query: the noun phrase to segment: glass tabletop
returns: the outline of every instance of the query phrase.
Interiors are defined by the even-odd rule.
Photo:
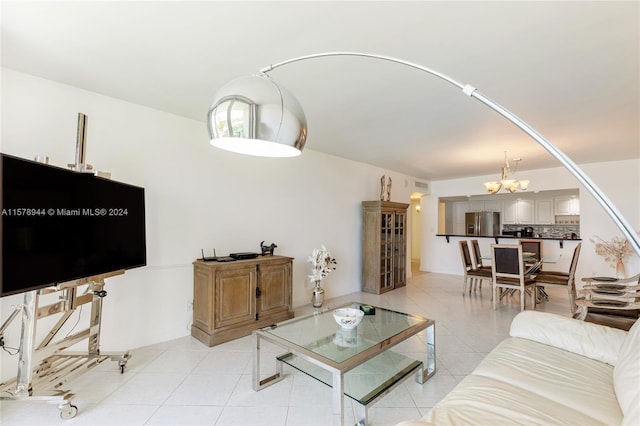
[[[395,343],[393,338],[408,332],[412,334],[432,324],[433,320],[414,315],[393,311],[375,306],[375,313],[371,315],[365,315],[358,326],[350,330],[341,328],[334,319],[332,310],[303,317],[295,318],[273,326],[261,329],[262,333],[285,340],[288,344],[303,348],[319,356],[330,360],[336,363],[342,363],[383,342]],[[357,302],[353,302],[344,306],[359,309],[362,304]]]

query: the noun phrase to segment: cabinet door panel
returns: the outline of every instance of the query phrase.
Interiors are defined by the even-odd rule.
[[[480,212],[485,211],[485,201],[479,200],[470,200],[468,203],[468,211],[471,212]]]
[[[254,266],[247,268],[242,268],[226,270],[217,272],[215,282],[215,288],[216,294],[215,301],[216,305],[215,310],[215,327],[218,328],[236,324],[242,322],[255,321],[256,305],[255,288],[256,290],[256,270]]]
[[[534,224],[534,205],[533,200],[523,199],[518,199],[516,200],[505,200],[504,205],[503,216],[502,220],[503,224]]]
[[[289,262],[284,264],[265,264],[259,266],[258,286],[260,290],[260,295],[257,299],[258,306],[257,310],[259,317],[278,312],[288,310],[291,302],[289,299],[291,283],[290,279],[291,275]]]
[[[555,203],[555,215],[578,215],[580,212],[579,202],[579,198],[575,197],[556,197],[554,201]]]
[[[554,224],[553,205],[553,200],[549,199],[539,199],[535,201],[535,207],[536,211],[535,222],[537,224]]]
[[[384,261],[381,255],[381,216],[379,212],[365,209],[363,218],[362,267],[362,289],[367,292],[378,293],[378,289],[382,278],[383,265]]]
[[[193,319],[193,324],[202,330],[209,332],[213,331],[214,327],[213,313],[213,298],[211,295],[212,287],[210,281],[212,276],[209,269],[196,266],[194,269],[194,296]]]
[[[533,200],[526,199],[522,199],[517,201],[517,213],[518,217],[517,219],[517,223],[524,224],[534,224],[534,204]]]
[[[454,216],[454,221],[455,219],[453,233],[460,235],[465,235],[466,231],[465,226],[465,215],[468,211],[468,202],[456,202],[453,204]]]
[[[504,207],[502,220],[503,224],[517,224],[517,200],[508,200],[504,202]]]
[[[380,291],[388,290],[393,288],[393,279],[392,272],[394,248],[393,240],[394,222],[394,216],[392,212],[383,212],[380,232],[381,234],[381,239],[380,256],[382,264],[380,286]]]
[[[395,215],[394,243],[393,274],[393,288],[403,287],[406,283],[406,235],[405,236],[406,228],[406,214],[398,212]]]
[[[501,212],[503,209],[503,201],[499,200],[492,200],[490,201],[485,201],[484,203],[485,211],[496,212]]]

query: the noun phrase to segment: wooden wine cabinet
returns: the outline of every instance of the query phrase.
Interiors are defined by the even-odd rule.
[[[371,293],[380,294],[406,285],[407,239],[407,210],[409,204],[385,201],[362,201],[363,211],[362,273],[362,291]]]

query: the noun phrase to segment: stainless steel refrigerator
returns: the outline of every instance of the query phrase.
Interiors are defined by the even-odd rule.
[[[471,236],[495,236],[500,234],[500,212],[469,212],[465,214],[465,225],[466,235]]]

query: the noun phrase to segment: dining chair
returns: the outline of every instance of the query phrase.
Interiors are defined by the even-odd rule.
[[[634,296],[640,294],[640,273],[628,278],[593,277],[581,278],[585,284],[580,292],[588,297],[576,299],[579,310],[574,314],[574,318],[578,318],[587,322],[591,322],[617,328],[628,331],[636,321],[640,320],[640,308],[635,305],[638,303],[630,303],[624,307],[605,307],[600,304],[599,306],[595,304],[589,294],[601,289],[601,286],[626,289],[629,296]]]
[[[578,243],[575,248],[573,254],[569,270],[568,272],[562,271],[555,271],[551,270],[547,271],[541,271],[536,274],[535,279],[538,286],[548,286],[563,287],[567,289],[571,313],[575,314],[578,309],[576,302],[576,293],[575,276],[582,243]]]
[[[528,291],[531,295],[531,302],[534,310],[536,305],[536,282],[533,277],[533,275],[525,274],[525,267],[523,259],[523,252],[522,245],[518,244],[491,244],[492,260],[492,278],[493,310],[497,309],[497,302],[503,298],[499,291],[520,290],[520,305],[521,311],[525,309],[525,296]]]
[[[459,245],[464,274],[463,289],[463,295],[466,291],[468,281],[469,283],[469,294],[475,285],[481,290],[482,280],[492,280],[492,275],[491,270],[474,268],[474,263],[473,263],[467,240],[463,240],[459,241]]]
[[[474,258],[475,264],[475,269],[486,269],[487,271],[491,271],[491,266],[489,265],[484,265],[482,259],[481,251],[479,245],[479,243],[477,239],[473,239],[475,240],[470,240],[470,241],[472,248],[472,254]]]
[[[542,240],[532,240],[520,239],[519,242],[523,249],[523,253],[533,253],[532,258],[534,259],[525,259],[525,265],[530,266],[536,262],[543,259]]]

